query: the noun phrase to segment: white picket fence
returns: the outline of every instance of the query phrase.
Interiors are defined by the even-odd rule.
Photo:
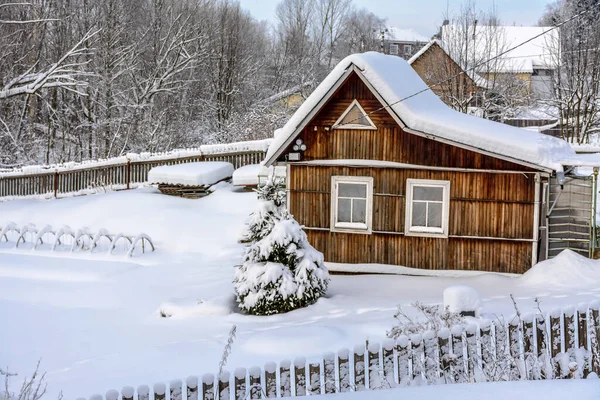
[[[344,349],[307,362],[303,356],[292,361],[270,362],[263,367],[237,368],[232,376],[227,370],[217,376],[205,373],[200,381],[195,375],[184,380],[172,380],[168,387],[163,383],[154,384],[152,390],[145,384],[135,389],[129,386],[120,391],[110,390],[104,395],[93,395],[89,400],[133,400],[137,395],[137,400],[234,400],[294,397],[391,388],[402,386],[495,381],[583,378],[600,373],[600,352],[598,341],[600,334],[599,312],[600,302],[572,307],[544,314],[511,317],[508,321],[487,321],[444,329],[406,336],[380,343],[366,343],[358,345],[351,351]]]

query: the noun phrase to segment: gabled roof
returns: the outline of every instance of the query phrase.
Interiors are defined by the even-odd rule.
[[[411,66],[415,62],[429,50],[432,46],[437,45],[459,68],[464,69],[455,59],[454,60],[443,44],[444,43],[437,39],[432,39],[422,48],[409,59],[408,62]],[[488,88],[491,86],[487,80],[471,70],[468,71],[465,71],[465,73],[471,80],[477,86],[481,88]]]
[[[534,166],[541,170],[563,170],[561,160],[575,158],[575,153],[565,141],[552,137],[461,113],[446,106],[426,85],[409,64],[400,57],[390,56],[375,52],[350,55],[341,61],[300,107],[282,129],[278,131],[267,153],[264,163],[268,166],[274,163],[280,155],[297,136],[346,78],[353,72],[357,73],[396,120],[406,131],[435,139],[461,147],[525,165]],[[419,95],[413,95],[423,90]]]

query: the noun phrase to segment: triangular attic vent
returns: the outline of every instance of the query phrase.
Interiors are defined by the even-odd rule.
[[[361,106],[357,100],[354,100],[335,123],[333,128],[342,129],[377,129],[367,114]]]

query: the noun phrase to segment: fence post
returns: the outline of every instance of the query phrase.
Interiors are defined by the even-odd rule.
[[[527,314],[523,316],[522,326],[523,336],[523,346],[525,374],[526,379],[540,379],[533,376],[535,360],[537,357],[534,356],[533,342],[534,334],[533,330],[533,326],[534,314]]]
[[[379,361],[379,355],[380,347],[379,343],[369,343],[367,347],[368,359],[368,389],[381,389],[384,387],[384,383],[382,381],[380,373],[382,372]]]
[[[265,373],[265,394],[267,398],[276,398],[277,396],[276,364],[272,362],[267,362],[264,367]]]
[[[336,392],[335,377],[335,354],[330,352],[325,354],[323,359],[324,377],[324,388],[326,394],[334,393]]]
[[[394,345],[393,341],[388,339],[382,343],[382,351],[383,369],[384,377],[389,387],[395,387],[394,360],[394,350],[393,352]]]
[[[58,171],[54,171],[53,180],[53,184],[54,198],[57,198],[58,188]]]
[[[550,351],[553,373],[553,378],[561,378],[561,371],[559,363],[558,357],[561,352],[561,318],[562,314],[560,310],[556,309],[551,312],[550,317]]]
[[[149,400],[150,394],[150,390],[148,386],[146,385],[139,385],[137,389],[138,396],[138,400]]]
[[[575,353],[577,348],[575,333],[575,328],[576,324],[575,317],[575,309],[570,306],[564,309],[564,337],[565,353],[568,355],[569,365],[568,377],[572,378],[576,377],[581,369],[582,365],[575,365],[576,361]],[[563,371],[563,376],[564,376],[567,371]]]
[[[261,370],[259,366],[254,366],[249,369],[249,379],[250,395],[250,399],[255,400],[260,398],[262,393],[261,380]]]
[[[234,400],[245,400],[247,392],[246,381],[246,369],[242,368],[237,368],[234,372]]]
[[[351,387],[350,368],[349,353],[349,349],[343,349],[338,352],[338,366],[339,388],[339,392],[346,392],[350,391]]]
[[[213,374],[206,374],[202,376],[202,400],[215,400],[215,396],[214,385],[215,378]]]
[[[509,380],[511,381],[518,380],[522,379],[524,374],[521,373],[519,366],[521,358],[521,355],[519,343],[519,333],[520,321],[519,317],[515,315],[510,319],[508,327],[508,333],[509,353],[511,357],[510,368],[510,373]]]
[[[365,350],[364,345],[358,345],[354,347],[354,371],[355,391],[360,391],[365,390],[365,364],[364,360],[365,360],[364,354]]]
[[[537,339],[536,343],[537,351],[537,357],[538,363],[540,370],[540,379],[552,379],[552,370],[550,360],[548,344],[548,335],[546,329],[546,323],[545,316],[539,313],[536,317],[536,335]]]
[[[452,369],[453,374],[453,381],[458,383],[462,383],[466,382],[464,356],[464,348],[462,334],[462,328],[460,325],[456,325],[451,328],[452,347],[452,351],[455,362]]]
[[[118,400],[119,396],[119,392],[116,390],[113,389],[106,392],[105,397],[106,400]]]
[[[410,338],[411,344],[412,375],[413,383],[418,385],[422,383],[423,369],[423,363],[422,359],[423,349],[423,340],[422,335],[418,334],[413,334]]]
[[[285,360],[280,363],[280,397],[292,397],[291,388],[291,375],[290,371],[291,363],[289,360]]]
[[[406,385],[410,382],[409,369],[409,339],[406,335],[402,335],[397,338],[397,347],[398,381],[399,385]]]
[[[219,376],[218,388],[218,392],[217,396],[218,400],[230,400],[230,382],[229,384],[230,377],[230,373],[227,371],[223,371]]]
[[[163,383],[156,383],[153,388],[154,392],[154,400],[164,400],[166,397],[166,385]]]
[[[590,304],[590,314],[591,318],[590,322],[591,328],[591,337],[592,359],[592,369],[596,374],[600,375],[600,320],[599,322],[600,314],[600,302],[595,301]]]
[[[306,396],[306,358],[302,357],[295,359],[294,363],[295,387],[295,396]]]
[[[587,308],[587,304],[580,304],[577,309],[578,331],[578,342],[580,351],[583,351],[584,354],[583,359],[584,365],[580,367],[584,378],[587,378],[590,372],[590,366],[591,362],[590,350],[588,344],[588,331]]]
[[[130,189],[131,175],[131,160],[129,159],[127,160],[126,175],[126,181],[127,189]]]
[[[469,382],[475,382],[475,372],[478,367],[477,340],[476,335],[477,329],[477,325],[473,324],[469,324],[466,328],[466,342],[467,356],[468,378]]]
[[[133,400],[134,398],[134,388],[130,386],[126,386],[121,389],[122,400]]]
[[[310,395],[321,395],[321,368],[319,362],[313,362],[309,364],[309,388]]]
[[[182,381],[180,380],[172,380],[170,383],[170,400],[182,400]]]
[[[198,378],[195,376],[189,376],[186,380],[186,394],[187,400],[198,400]]]
[[[451,383],[451,367],[453,358],[450,349],[450,330],[447,328],[441,328],[438,333],[438,344],[439,352],[440,370],[442,378],[443,383]]]

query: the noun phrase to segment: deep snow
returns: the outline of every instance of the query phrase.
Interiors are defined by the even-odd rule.
[[[226,367],[230,370],[298,356],[314,357],[368,340],[381,340],[394,323],[393,315],[398,304],[408,305],[413,302],[441,303],[443,290],[450,285],[465,284],[474,287],[481,295],[483,315],[514,313],[509,295],[513,294],[522,312],[535,311],[534,298],[539,297],[543,310],[600,298],[600,265],[569,253],[538,266],[523,277],[488,274],[458,277],[442,277],[387,275],[333,276],[327,296],[308,308],[270,317],[252,317],[239,314],[235,308],[232,286],[234,266],[240,262],[243,246],[237,242],[245,220],[256,205],[256,194],[221,183],[213,194],[201,199],[193,200],[162,195],[156,189],[148,188],[55,200],[22,200],[0,203],[0,225],[9,219],[19,224],[87,226],[91,229],[101,227],[114,232],[145,232],[151,236],[157,248],[156,252],[133,258],[100,254],[15,250],[0,246],[0,364],[23,375],[30,373],[39,357],[49,383],[49,399],[62,389],[67,398],[83,397],[128,385],[137,386],[216,371],[231,326],[236,323],[238,333]],[[161,311],[171,318],[160,318]]]

